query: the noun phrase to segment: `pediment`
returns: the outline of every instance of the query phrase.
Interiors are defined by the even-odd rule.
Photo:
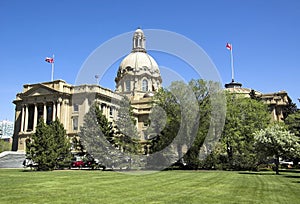
[[[22,94],[22,95],[27,97],[34,96],[53,95],[52,94],[60,93],[54,89],[48,87],[41,84],[38,84],[34,86],[27,91],[23,93]]]

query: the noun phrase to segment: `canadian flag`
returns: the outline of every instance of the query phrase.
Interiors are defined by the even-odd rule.
[[[232,50],[232,46],[229,42],[228,44],[227,42],[226,47],[228,50]]]
[[[54,59],[49,57],[46,57],[45,61],[49,63],[54,63]]]

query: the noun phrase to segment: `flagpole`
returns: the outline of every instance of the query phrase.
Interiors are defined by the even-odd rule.
[[[54,55],[53,53],[52,60],[53,58],[53,63],[51,63],[52,69],[51,77],[51,81],[53,81],[54,69]]]
[[[232,82],[234,82],[234,72],[233,59],[233,47],[231,43],[230,55],[231,57],[231,64],[232,78]]]

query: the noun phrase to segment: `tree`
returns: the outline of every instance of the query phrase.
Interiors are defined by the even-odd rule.
[[[66,132],[63,126],[58,119],[54,121],[48,125],[45,124],[42,118],[40,118],[38,124],[36,128],[36,132],[32,136],[30,140],[27,140],[27,148],[26,150],[27,158],[32,159],[33,162],[37,164],[37,170],[51,170],[59,168],[64,164],[70,161],[71,156],[70,147],[70,142],[66,135]]]
[[[170,145],[173,140],[176,136],[179,130],[180,126],[181,115],[180,111],[180,107],[174,95],[169,91],[162,88],[155,94],[153,102],[154,110],[151,114],[152,118],[150,120],[149,128],[145,131],[145,135],[149,138],[151,142],[150,153],[154,153],[160,151],[164,149],[169,145]],[[164,121],[160,120],[165,118],[165,124],[163,130],[160,130]],[[159,111],[158,107],[164,111]],[[160,115],[164,113],[166,115]]]
[[[134,118],[133,109],[128,98],[125,95],[121,101],[120,100],[117,120],[115,121],[116,127],[115,125],[114,143],[116,147],[122,151],[120,164],[122,165],[126,164],[130,170],[134,164],[136,168],[141,165],[139,161],[141,160],[142,148],[140,141],[140,135],[138,132],[136,125],[136,119]]]
[[[225,100],[219,95],[223,95],[219,84],[215,82],[200,79],[198,80],[191,80],[188,85],[180,81],[174,81],[168,89],[161,89],[154,95],[154,107],[152,111],[153,117],[150,118],[150,125],[146,132],[154,138],[151,141],[151,153],[154,153],[163,150],[165,155],[176,156],[178,163],[185,163],[185,168],[190,168],[194,169],[198,168],[200,157],[204,158],[204,154],[200,154],[200,148],[205,149],[205,154],[209,154],[211,150],[220,137],[223,126],[221,124],[225,114]],[[168,149],[171,151],[166,151],[166,148],[171,146],[175,147]],[[181,152],[184,146],[187,152]],[[162,160],[160,156],[154,161]],[[176,155],[173,149],[177,150]],[[201,148],[204,144],[205,148]]]
[[[6,142],[0,139],[0,153],[4,151],[9,151],[11,148],[11,144],[8,142]]]
[[[191,156],[192,158],[192,152],[199,152],[199,148],[193,148],[193,144],[197,139],[197,132],[199,125],[199,105],[192,86],[188,85],[181,81],[175,81],[166,89],[161,89],[154,95],[154,108],[151,114],[150,125],[147,131],[147,135],[152,135],[151,146],[151,154],[156,153],[157,159],[152,160],[160,160],[170,164],[170,165],[175,162],[180,163],[188,162],[188,164],[192,164]],[[188,151],[189,156],[183,157],[187,150],[192,148],[196,151]],[[161,158],[165,157],[165,159]]]
[[[290,114],[293,114],[297,112],[297,105],[291,101],[289,101],[287,105],[288,106],[284,106],[283,115],[284,113],[283,117],[284,121]]]
[[[84,121],[82,126],[80,128],[79,136],[86,151],[101,162],[104,166],[112,166],[114,162],[116,153],[115,154],[115,149],[112,144],[113,142],[113,137],[114,133],[112,125],[108,121],[106,117],[102,113],[99,107],[99,104],[96,103],[91,106],[89,110],[84,117]]]
[[[140,137],[137,130],[136,125],[136,121],[134,117],[133,118],[133,113],[131,105],[129,100],[125,95],[124,98],[120,101],[117,120],[115,121],[116,125],[115,129],[117,130],[114,139],[117,146],[124,151],[130,152],[133,153],[138,153],[138,145]]]
[[[211,81],[206,81],[202,79],[196,80],[191,80],[188,85],[193,92],[196,98],[199,109],[199,118],[198,127],[197,131],[196,136],[192,145],[189,149],[184,158],[185,162],[187,163],[187,167],[193,169],[198,168],[200,160],[203,160],[206,156],[210,154],[219,140],[223,128],[225,113],[226,102],[224,94],[221,89],[221,85],[217,82]]]
[[[299,139],[300,137],[300,110],[297,111],[293,113],[288,115],[284,122],[287,126],[289,131],[292,133],[294,133]],[[300,157],[296,157],[298,158],[293,158],[293,162],[296,167],[300,161]]]
[[[254,135],[256,143],[256,148],[257,152],[259,152],[262,157],[274,156],[275,158],[275,163],[276,167],[275,168],[276,174],[279,174],[279,158],[282,157],[292,157],[299,156],[300,146],[299,139],[295,134],[291,133],[282,125],[277,123],[272,124],[266,128],[255,132]]]
[[[287,117],[284,122],[285,122],[285,123],[290,131],[296,135],[296,136],[300,137],[300,110],[299,110],[295,112],[287,116]]]
[[[54,138],[54,149],[56,152],[58,157],[57,157],[56,161],[55,168],[59,168],[70,165],[70,161],[72,156],[71,153],[71,142],[69,138],[67,137],[66,132],[62,123],[57,119],[55,121],[51,122],[52,123],[48,126],[51,132],[51,134]]]
[[[257,130],[265,128],[268,124],[270,120],[270,115],[267,110],[267,106],[263,102],[244,97],[237,94],[228,93],[226,94],[227,102],[227,110],[225,124],[224,129],[222,135],[221,141],[223,149],[219,153],[220,159],[224,154],[226,157],[221,159],[225,168],[239,170],[243,170],[256,168],[256,155],[254,147],[254,138],[253,133]]]

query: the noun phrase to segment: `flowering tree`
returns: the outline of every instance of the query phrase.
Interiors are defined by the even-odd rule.
[[[279,158],[282,157],[294,157],[300,154],[300,142],[298,137],[294,134],[289,132],[284,126],[277,123],[273,123],[268,127],[259,131],[254,132],[254,137],[256,141],[256,148],[258,152],[259,153],[264,157],[273,156],[275,159],[276,170],[276,174],[279,174]]]

